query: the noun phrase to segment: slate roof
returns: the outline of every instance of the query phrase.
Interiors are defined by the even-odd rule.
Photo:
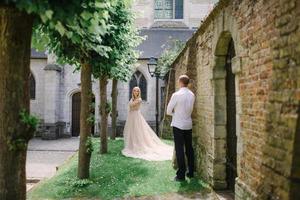
[[[152,28],[154,29],[142,29],[139,33],[143,36],[147,36],[145,40],[139,45],[137,49],[141,51],[140,59],[147,59],[151,57],[156,57],[156,58],[160,57],[161,54],[168,44],[170,40],[174,39],[183,41],[185,42],[189,40],[192,36],[196,29],[156,29]]]
[[[160,57],[161,54],[168,44],[170,40],[174,39],[183,41],[185,42],[189,40],[192,36],[196,29],[164,29],[153,28],[149,29],[144,29],[140,30],[140,35],[142,36],[146,36],[146,40],[145,40],[136,48],[141,52],[140,59],[147,59],[151,57],[156,57],[156,58]],[[47,58],[47,55],[43,52],[39,52],[35,51],[37,50],[31,49],[31,58],[42,59]]]

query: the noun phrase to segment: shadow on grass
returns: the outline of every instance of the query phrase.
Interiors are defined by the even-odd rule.
[[[187,181],[183,182],[180,183],[180,186],[178,190],[178,193],[183,195],[186,196],[190,196],[190,193],[193,192],[201,192],[203,194],[207,194],[211,192],[211,190],[204,182],[199,179],[195,178],[194,178]]]
[[[119,140],[110,142],[110,152],[105,155],[100,155],[98,152],[99,141],[94,142],[96,151],[92,155],[91,170],[90,179],[86,181],[81,181],[76,178],[77,172],[77,155],[59,171],[57,175],[51,179],[43,183],[28,194],[29,199],[61,199],[73,197],[94,197],[106,199],[111,199],[117,197],[122,197],[130,193],[130,187],[136,184],[145,177],[149,175],[149,169],[140,160],[127,158],[121,155],[120,151],[123,147],[123,141]]]
[[[132,193],[130,188],[135,187],[147,177],[149,176],[151,172],[149,168],[144,161],[137,159],[127,158],[120,154],[123,147],[123,140],[118,140],[113,142],[118,145],[110,145],[110,150],[108,154],[103,155],[97,154],[99,153],[93,155],[93,163],[91,167],[91,179],[93,180],[94,184],[89,187],[89,193],[84,196],[96,196],[100,195],[104,199],[108,199],[126,196]],[[98,191],[101,190],[101,193]],[[99,162],[96,161],[99,160]]]
[[[59,170],[55,177],[42,183],[32,190],[28,195],[28,199],[34,200],[51,199],[84,198],[103,199],[111,199],[127,197],[153,195],[176,192],[183,193],[194,191],[199,191],[203,189],[202,181],[195,179],[185,183],[177,183],[172,180],[175,173],[171,166],[171,161],[155,162],[151,162],[143,160],[124,157],[121,153],[123,146],[123,140],[109,141],[109,153],[104,155],[99,155],[99,139],[94,139],[93,142],[95,149],[95,151],[92,156],[90,180],[79,180],[76,178],[77,172],[77,155],[75,156]]]

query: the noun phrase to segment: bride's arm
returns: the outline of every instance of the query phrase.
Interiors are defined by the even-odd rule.
[[[137,99],[135,100],[131,100],[129,104],[130,108],[130,110],[138,110],[140,105],[142,101],[141,99]]]

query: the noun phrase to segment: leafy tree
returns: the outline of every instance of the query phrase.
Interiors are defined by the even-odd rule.
[[[100,153],[107,153],[107,120],[109,112],[109,109],[107,109],[107,84],[109,79],[113,79],[118,80],[125,81],[129,78],[132,73],[133,65],[136,61],[138,56],[138,52],[135,49],[141,40],[141,37],[137,35],[139,34],[134,26],[134,17],[131,11],[131,1],[118,1],[116,7],[110,11],[110,17],[109,22],[112,26],[108,33],[103,39],[103,45],[110,47],[111,51],[108,52],[108,56],[94,55],[93,58],[95,60],[94,75],[97,78],[99,78],[100,98],[100,110],[99,110],[101,117],[100,127],[101,131],[100,135],[101,141],[101,146]],[[116,104],[116,100],[114,99],[113,103],[113,108],[117,105]],[[117,115],[113,112],[113,116]],[[115,111],[116,113],[116,109],[113,109]]]
[[[30,60],[30,53],[32,33],[33,28],[43,24],[45,30],[52,32],[56,37],[50,37],[48,43],[52,44],[53,50],[56,43],[61,51],[57,50],[58,57],[69,51],[73,53],[73,56],[68,56],[64,59],[74,63],[79,55],[88,55],[88,52],[82,47],[87,47],[103,54],[103,56],[108,49],[100,45],[93,45],[93,42],[102,42],[101,37],[106,31],[105,20],[108,19],[107,4],[99,0],[84,1],[72,0],[67,1],[55,0],[48,1],[26,0],[5,0],[0,2],[0,99],[0,194],[0,199],[16,199],[21,200],[26,198],[26,185],[25,168],[27,145],[35,130],[34,123],[28,123],[34,120],[24,120],[24,115],[28,119],[33,119],[29,114],[29,78],[30,70],[29,66]],[[87,72],[91,71],[89,63],[82,57],[80,57],[82,62]],[[60,37],[70,39],[63,42],[59,42]],[[93,32],[95,37],[87,37],[88,33]],[[74,49],[82,49],[81,53],[76,54]],[[83,42],[87,44],[77,46]],[[72,49],[66,47],[77,47]]]
[[[29,82],[28,80],[30,71],[29,67],[30,53],[30,41],[34,17],[23,11],[17,9],[11,5],[6,5],[0,4],[0,91],[0,181],[0,199],[6,200],[9,199],[25,199],[26,195],[26,186],[25,167],[27,144],[34,132],[34,127],[27,127],[27,124],[22,122],[20,113],[23,111],[29,114],[29,99],[28,86]]]
[[[160,73],[160,75],[164,76],[169,72],[171,65],[175,60],[181,51],[183,50],[185,43],[179,40],[173,39],[174,40],[169,40],[164,51],[161,56],[158,60],[158,69]]]
[[[29,119],[29,105],[30,101],[28,92],[30,68],[29,69],[30,57],[30,48],[33,25],[40,23],[45,19],[52,17],[53,12],[50,8],[51,4],[46,1],[40,2],[38,6],[34,1],[19,0],[17,1],[7,0],[0,2],[0,84],[0,166],[0,199],[26,199],[26,185],[25,168],[27,145],[35,130],[34,123],[27,123],[32,120],[24,120],[24,116]],[[51,1],[54,4],[60,1]],[[55,18],[53,22],[55,25]]]
[[[40,25],[36,32],[36,34],[44,37],[36,37],[36,43],[43,44],[47,47],[49,51],[57,56],[58,62],[63,63],[73,64],[77,70],[81,69],[81,102],[80,125],[80,141],[79,150],[78,173],[78,178],[83,179],[88,178],[89,174],[91,151],[90,139],[93,121],[90,116],[91,115],[90,108],[92,105],[92,67],[95,63],[93,58],[95,55],[100,56],[107,57],[107,54],[110,50],[110,48],[103,44],[103,37],[107,34],[109,29],[111,28],[109,24],[109,10],[114,9],[115,1],[106,2],[103,0],[95,0],[91,1],[83,2],[80,4],[82,9],[78,14],[74,13],[71,18],[66,16],[60,22],[60,29],[58,31],[50,26]]]

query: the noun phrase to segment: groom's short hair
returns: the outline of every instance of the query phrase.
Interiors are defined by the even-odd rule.
[[[186,87],[189,83],[190,81],[190,78],[186,75],[181,75],[179,78],[179,82],[183,83]]]

